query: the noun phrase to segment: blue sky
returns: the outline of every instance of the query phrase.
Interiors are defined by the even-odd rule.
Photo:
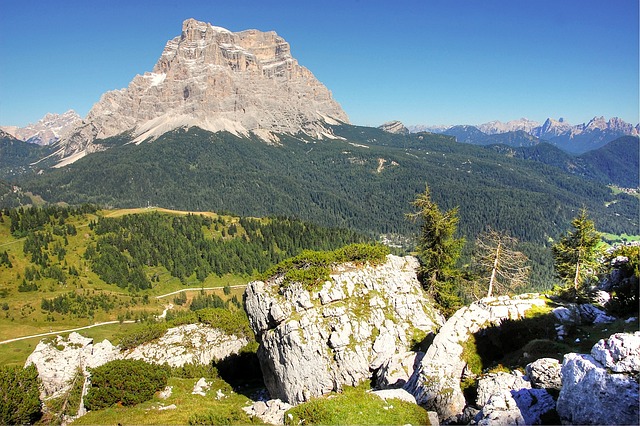
[[[297,0],[225,1],[209,0],[0,0],[0,125],[22,125],[39,120],[45,113],[74,109],[84,117],[103,92],[126,87],[134,76],[151,70],[168,40],[180,34],[182,21],[191,17],[236,31],[252,28],[275,31],[290,43],[293,56],[331,90],[354,124],[376,126],[394,118],[412,124],[478,124],[493,120],[507,121],[524,117],[541,122],[548,117],[563,117],[574,125],[598,116],[617,116],[634,124],[639,121],[638,22],[638,0],[425,0],[417,1],[339,0],[307,1]]]

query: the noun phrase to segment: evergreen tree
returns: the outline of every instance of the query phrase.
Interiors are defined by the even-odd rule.
[[[586,209],[582,208],[577,217],[572,220],[573,229],[566,232],[552,248],[555,264],[556,274],[568,287],[572,287],[574,298],[587,290],[590,279],[595,277],[598,264],[597,257],[599,253],[597,249],[601,235],[595,228],[594,222],[588,218]]]
[[[416,209],[415,213],[410,214],[409,218],[420,222],[420,233],[416,250],[421,262],[421,267],[420,271],[425,289],[431,293],[434,298],[448,313],[452,313],[461,303],[458,295],[459,291],[453,283],[456,273],[455,266],[464,243],[464,238],[455,238],[458,222],[458,207],[453,208],[443,213],[436,203],[432,201],[429,187],[426,184],[424,193],[419,194],[412,204]]]
[[[25,368],[17,367],[8,367],[4,366],[0,367],[0,424],[33,424],[42,417],[41,404],[39,397],[39,383],[38,372],[33,364]]]

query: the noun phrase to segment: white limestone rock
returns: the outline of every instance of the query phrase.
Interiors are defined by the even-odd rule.
[[[636,378],[625,374],[610,373],[604,366],[590,355],[570,353],[565,355],[562,367],[562,386],[557,403],[557,411],[563,423],[576,424],[617,424],[622,425],[637,424],[640,415],[639,404],[639,386]]]
[[[376,372],[376,387],[379,389],[385,389],[398,388],[402,387],[406,384],[424,356],[424,352],[415,352],[411,351],[392,355],[386,360]]]
[[[242,410],[246,412],[251,417],[255,416],[259,418],[264,422],[268,424],[279,425],[284,425],[284,416],[287,410],[293,407],[293,406],[278,399],[272,399],[274,400],[260,401],[256,402],[250,406],[242,407]]]
[[[166,363],[173,367],[179,367],[189,363],[205,365],[210,363],[214,360],[220,360],[230,355],[238,353],[248,343],[248,339],[244,337],[230,336],[218,329],[200,324],[187,324],[169,329],[161,338],[156,341],[143,344],[123,354],[125,359],[140,359],[151,363],[162,364]]]
[[[504,319],[517,319],[522,317],[528,309],[534,306],[545,306],[545,300],[534,294],[526,294],[511,298],[506,296],[485,298],[459,310],[450,318],[439,331],[418,367],[404,388],[413,394],[418,402],[429,410],[436,411],[441,419],[447,419],[461,415],[465,407],[466,402],[460,386],[460,380],[466,365],[462,358],[462,345],[469,337],[482,329],[492,325],[499,325]]]
[[[206,396],[206,392],[210,389],[210,385],[205,378],[200,378],[194,385],[194,387],[192,391],[192,394],[197,395]]]
[[[418,260],[412,257],[400,257],[389,255],[385,264],[377,266],[340,265],[331,275],[331,279],[315,291],[309,292],[296,284],[280,289],[281,278],[276,277],[266,282],[259,281],[248,284],[245,294],[246,308],[252,328],[261,344],[258,353],[266,386],[272,396],[294,404],[334,391],[339,391],[343,385],[355,385],[371,377],[372,371],[378,368],[396,353],[406,352],[409,348],[413,334],[418,330],[422,333],[434,332],[442,322],[441,317],[426,298],[417,278]],[[315,307],[295,310],[303,292],[307,292]],[[272,316],[274,311],[289,313],[288,319],[278,315],[279,322]]]
[[[512,425],[533,425],[542,423],[543,416],[555,409],[555,402],[549,393],[544,389],[536,389],[525,388],[517,390],[506,390],[492,395],[479,413],[477,414],[472,423],[483,426]]]
[[[150,363],[162,364],[167,363],[172,366],[182,366],[187,363],[208,364],[214,360],[219,360],[236,353],[249,342],[246,338],[227,335],[220,330],[201,324],[190,324],[168,329],[164,336],[156,341],[147,343],[128,351],[122,351],[107,340],[94,344],[92,339],[86,338],[75,332],[71,333],[67,339],[59,336],[53,339],[44,339],[36,347],[34,351],[28,358],[25,365],[34,364],[43,383],[42,392],[43,398],[66,392],[71,388],[72,380],[79,371],[85,379],[91,376],[88,369],[98,367],[108,362],[119,359],[140,359]]]
[[[531,384],[529,381],[525,380],[523,376],[517,372],[511,374],[502,372],[498,373],[492,373],[483,377],[478,381],[476,406],[481,407],[488,403],[489,399],[495,394],[500,394],[507,391],[526,389],[531,389]]]
[[[636,331],[634,334],[624,333],[618,333],[614,334],[607,339],[602,339],[594,345],[591,351],[592,357],[605,367],[616,373],[636,373],[640,372],[640,331]]]
[[[46,398],[66,392],[71,386],[74,378],[85,369],[85,357],[91,350],[92,339],[86,338],[75,332],[71,332],[67,339],[57,335],[54,339],[45,339],[40,342],[26,360],[25,366],[35,365],[42,383],[41,397]]]

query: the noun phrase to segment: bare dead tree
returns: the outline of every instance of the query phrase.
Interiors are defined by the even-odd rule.
[[[487,298],[495,293],[503,294],[514,293],[517,288],[525,286],[530,274],[530,268],[527,264],[529,259],[526,255],[516,249],[518,240],[504,232],[496,231],[490,228],[477,236],[474,257],[474,263],[482,275],[483,281],[488,280]]]

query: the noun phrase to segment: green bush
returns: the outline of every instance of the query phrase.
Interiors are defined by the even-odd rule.
[[[237,310],[233,311],[221,308],[207,308],[196,311],[199,322],[209,325],[212,327],[220,329],[230,335],[235,335],[239,337],[247,337],[252,339],[254,335],[250,328],[248,319],[244,310]]]
[[[33,364],[25,368],[17,367],[8,367],[4,366],[0,367],[0,424],[32,424],[42,417],[41,404],[39,397],[39,381],[37,369]]]
[[[334,265],[347,262],[379,264],[384,263],[386,256],[389,252],[389,247],[377,244],[355,243],[333,251],[316,251],[306,250],[294,257],[284,260],[268,270],[263,276],[265,280],[277,275],[284,276],[283,285],[286,286],[294,282],[300,283],[309,290],[313,290],[316,286],[330,278],[331,269]]]
[[[126,350],[134,348],[140,345],[157,339],[163,336],[168,327],[166,323],[145,323],[139,325],[134,329],[129,331],[121,337],[119,343],[121,350]]]
[[[235,425],[237,424],[244,425],[252,423],[252,419],[239,407],[222,407],[215,410],[210,410],[203,412],[193,414],[189,417],[188,422],[189,425]]]
[[[160,366],[150,364],[140,360],[115,360],[94,369],[90,369],[91,375],[91,386],[85,398],[85,406],[90,410],[96,410],[109,407],[115,404],[120,404],[124,406],[131,406],[151,399],[156,391],[162,390],[166,385],[171,369],[167,365]]]

